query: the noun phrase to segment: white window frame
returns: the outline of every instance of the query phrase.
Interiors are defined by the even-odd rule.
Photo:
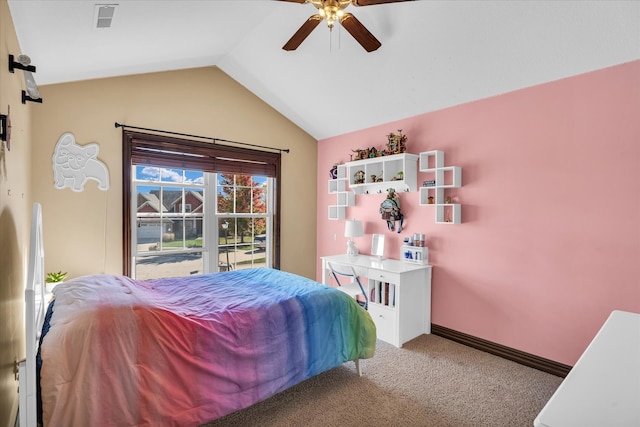
[[[203,247],[172,250],[164,250],[153,255],[170,255],[194,253],[202,253],[202,262],[203,274],[219,271],[219,256],[218,243],[220,237],[217,224],[221,220],[226,220],[230,222],[236,218],[265,218],[267,239],[265,251],[266,267],[271,268],[273,264],[273,224],[275,212],[275,178],[267,177],[267,213],[217,213],[217,191],[218,185],[217,178],[218,174],[213,172],[204,172],[204,184],[166,182],[164,181],[144,181],[136,179],[136,164],[131,167],[131,237],[130,241],[131,257],[131,277],[136,278],[136,259],[151,254],[147,252],[138,252],[137,244],[138,240],[137,231],[138,214],[137,209],[138,186],[151,186],[175,188],[181,188],[184,195],[187,190],[195,188],[203,188],[204,199],[202,216],[203,226]],[[184,203],[180,217],[186,220],[190,218],[201,218],[199,213],[184,212]],[[159,168],[179,170],[179,168]],[[164,217],[160,211],[159,218]],[[235,260],[231,264],[236,265]],[[252,244],[254,235],[252,234]]]

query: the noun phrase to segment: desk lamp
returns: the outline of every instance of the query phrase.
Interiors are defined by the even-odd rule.
[[[358,250],[353,239],[355,237],[360,237],[364,235],[363,230],[363,226],[362,221],[357,220],[347,220],[345,223],[345,237],[351,238],[348,242],[347,251],[347,255],[351,255],[354,256],[358,255]]]

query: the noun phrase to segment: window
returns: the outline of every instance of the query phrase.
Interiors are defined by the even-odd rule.
[[[254,267],[279,267],[279,223],[277,214],[279,154],[261,152],[198,142],[130,132],[125,130],[123,141],[123,164],[130,167],[123,167],[123,194],[132,196],[123,199],[125,274],[140,279],[179,276]],[[264,161],[259,161],[260,155],[264,155]]]
[[[249,267],[269,266],[271,262],[271,246],[265,245],[260,236],[271,235],[272,222],[270,189],[272,180],[265,177],[245,175],[221,174],[216,174],[216,215],[218,222],[218,228],[221,232],[219,245],[221,258],[218,263],[220,271]]]

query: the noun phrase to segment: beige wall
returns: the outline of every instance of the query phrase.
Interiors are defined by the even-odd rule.
[[[31,209],[30,173],[29,169],[31,152],[30,121],[32,105],[22,105],[21,100],[21,93],[24,83],[22,72],[8,73],[8,54],[16,55],[21,54],[6,0],[0,0],[0,113],[7,115],[9,108],[12,125],[11,151],[6,149],[5,143],[1,143],[0,152],[0,427],[13,426],[17,410],[17,385],[13,372],[14,360],[24,358],[24,329],[23,300],[26,271],[27,250],[29,235],[29,220]]]
[[[42,202],[46,263],[46,271],[67,270],[71,277],[94,273],[122,273],[122,206],[121,129],[114,128],[114,123],[213,137],[279,148],[290,148],[291,152],[282,156],[282,269],[311,278],[315,277],[316,179],[317,141],[244,88],[216,67],[201,68],[45,86],[40,88],[44,103],[33,108],[33,133],[32,178],[34,186],[34,201]],[[58,139],[65,132],[74,133],[77,144],[98,143],[101,148],[97,158],[106,163],[110,173],[110,190],[100,191],[95,181],[88,181],[83,192],[53,188],[52,155]]]
[[[72,276],[104,272],[119,274],[122,270],[122,203],[121,130],[114,127],[115,122],[136,126],[214,137],[291,150],[282,157],[282,200],[281,269],[311,278],[315,277],[316,239],[316,174],[317,141],[215,67],[105,79],[39,87],[44,104],[21,104],[20,93],[24,84],[21,72],[8,73],[8,53],[19,54],[18,44],[6,0],[0,0],[0,113],[5,114],[10,103],[13,132],[11,151],[0,150],[0,427],[13,425],[17,409],[17,385],[13,373],[13,361],[24,357],[23,289],[25,284],[31,207],[33,202],[41,202],[43,209],[46,271],[66,270]],[[83,192],[54,189],[52,159],[55,145],[63,132],[73,132],[79,145],[96,142],[100,147],[98,158],[106,164],[110,173],[109,191],[98,190],[96,181],[88,181]]]

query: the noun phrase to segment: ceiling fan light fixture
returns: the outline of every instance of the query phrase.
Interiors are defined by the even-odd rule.
[[[344,11],[338,6],[334,4],[327,4],[323,7],[318,9],[320,14],[327,22],[327,26],[331,29],[333,28],[335,21],[339,22],[340,18],[344,15]]]
[[[371,52],[379,48],[381,44],[357,18],[352,14],[344,11],[349,5],[360,6],[367,6],[391,3],[396,3],[415,0],[277,0],[279,1],[290,2],[302,4],[309,3],[313,5],[319,12],[309,17],[306,21],[283,46],[283,50],[289,51],[296,50],[301,43],[307,38],[320,21],[326,20],[328,26],[331,31],[337,20],[356,40],[367,52]]]

